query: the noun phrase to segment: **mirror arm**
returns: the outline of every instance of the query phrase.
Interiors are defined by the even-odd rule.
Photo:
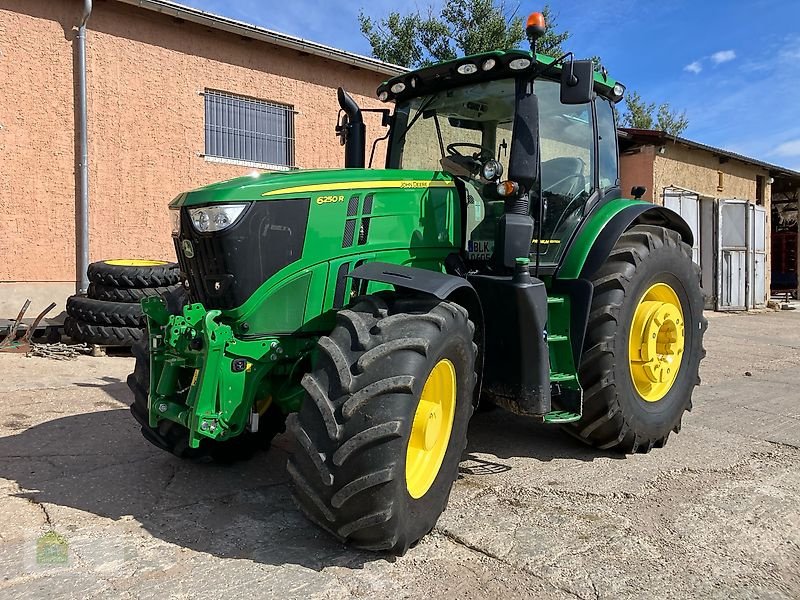
[[[558,66],[562,64],[568,57],[570,60],[570,70],[572,70],[572,63],[574,60],[574,55],[571,51],[566,53],[541,69],[535,72],[534,77],[540,77],[544,75],[548,74]],[[571,71],[570,75],[571,77],[571,81],[575,78]]]

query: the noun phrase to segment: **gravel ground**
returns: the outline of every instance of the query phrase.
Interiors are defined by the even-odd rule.
[[[132,358],[82,358],[68,362],[0,354],[0,596],[4,598],[221,598],[246,596],[291,598],[410,597],[485,598],[800,598],[800,311],[734,315],[710,314],[701,386],[680,435],[671,437],[667,448],[628,458],[588,449],[559,431],[500,411],[475,415],[470,430],[470,441],[449,506],[433,533],[400,559],[348,550],[309,524],[293,509],[283,468],[290,445],[280,437],[271,451],[245,464],[228,467],[186,464],[147,445],[127,409],[131,398],[124,381],[133,364]]]

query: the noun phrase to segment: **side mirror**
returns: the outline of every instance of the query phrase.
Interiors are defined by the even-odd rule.
[[[633,198],[639,200],[643,197],[646,192],[646,187],[642,186],[634,186],[631,190],[631,194]]]
[[[570,105],[590,103],[592,97],[594,77],[593,64],[591,60],[573,60],[562,66],[560,93],[560,99],[561,103]]]

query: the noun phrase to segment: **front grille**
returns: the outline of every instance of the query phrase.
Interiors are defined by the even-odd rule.
[[[302,255],[310,203],[309,199],[253,202],[230,230],[213,233],[199,233],[193,228],[186,208],[181,209],[181,235],[174,239],[180,269],[189,284],[190,301],[202,303],[208,309],[231,309],[241,305],[268,279],[282,268],[300,259]],[[192,246],[187,252],[187,242]]]

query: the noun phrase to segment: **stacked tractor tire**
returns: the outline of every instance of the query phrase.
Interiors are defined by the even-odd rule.
[[[146,323],[140,303],[143,298],[150,296],[161,296],[179,287],[179,273],[177,264],[162,261],[121,259],[96,262],[89,265],[87,274],[90,281],[86,296],[78,295],[68,298],[66,307],[68,316],[64,325],[66,335],[75,341],[104,346],[130,346],[144,338]]]

